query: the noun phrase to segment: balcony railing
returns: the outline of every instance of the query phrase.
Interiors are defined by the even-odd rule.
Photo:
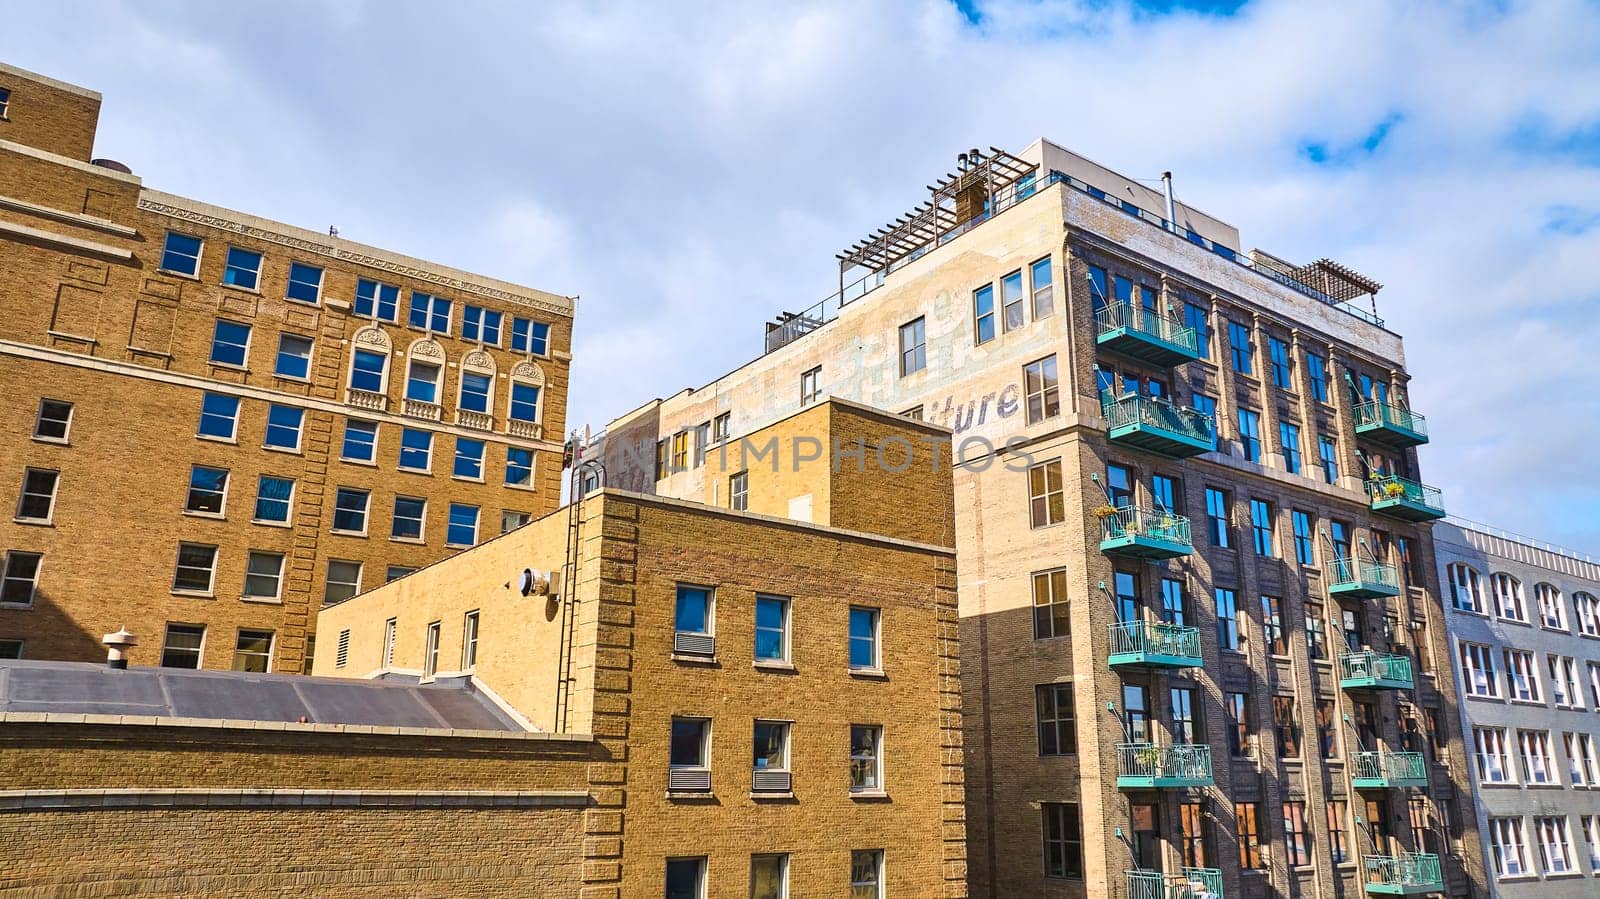
[[[1193,409],[1181,407],[1165,399],[1131,394],[1116,398],[1105,398],[1101,407],[1107,424],[1108,439],[1113,442],[1177,458],[1184,458],[1216,450],[1216,427],[1211,416]]]
[[[1126,743],[1118,745],[1118,787],[1127,789],[1158,788],[1182,788],[1208,786],[1213,783],[1211,754],[1209,745],[1191,744],[1162,745],[1151,743]]]
[[[387,406],[387,396],[379,393],[351,388],[347,392],[346,402],[352,406],[363,409],[377,411],[385,411]]]
[[[529,439],[540,439],[542,435],[542,425],[538,423],[516,419],[507,419],[506,424],[506,433],[511,436]]]
[[[1359,789],[1423,788],[1428,784],[1425,757],[1419,752],[1364,751],[1356,753],[1353,780],[1354,786]]]
[[[1133,870],[1126,871],[1128,899],[1222,899],[1223,895],[1221,872],[1217,869],[1183,867],[1178,874],[1167,874],[1159,871]]]
[[[456,415],[457,423],[464,427],[482,430],[493,430],[493,416],[485,413],[462,409],[458,409]]]
[[[1342,689],[1414,689],[1413,665],[1410,656],[1380,653],[1369,650],[1345,653],[1340,656],[1340,683]]]
[[[409,417],[437,422],[441,420],[442,408],[439,404],[406,398],[403,403],[403,414]]]
[[[1142,621],[1110,624],[1109,629],[1110,642],[1109,665],[1114,666],[1179,668],[1203,667],[1198,628]]]
[[[1437,488],[1395,476],[1383,476],[1366,481],[1372,511],[1394,518],[1409,521],[1427,521],[1443,518],[1446,514],[1442,504],[1442,492]]]
[[[1404,895],[1442,892],[1444,887],[1440,860],[1437,855],[1424,853],[1404,853],[1394,856],[1367,856],[1364,860],[1367,892],[1375,894],[1390,895]]]
[[[1133,507],[1117,508],[1101,519],[1102,531],[1101,549],[1103,553],[1149,559],[1166,559],[1190,555],[1193,549],[1190,521],[1184,516]]]
[[[1375,598],[1399,595],[1400,590],[1396,567],[1367,560],[1340,556],[1332,559],[1328,592],[1334,597],[1365,598]]]
[[[1128,302],[1113,302],[1094,312],[1098,344],[1119,353],[1160,366],[1171,366],[1198,359],[1199,355],[1196,331],[1175,316]]]
[[[1429,439],[1425,418],[1400,405],[1373,400],[1358,404],[1354,410],[1357,435],[1398,447],[1408,447],[1427,443]]]

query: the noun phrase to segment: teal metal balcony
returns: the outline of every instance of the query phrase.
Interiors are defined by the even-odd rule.
[[[1119,789],[1178,789],[1209,786],[1214,784],[1210,746],[1190,744],[1161,745],[1152,743],[1125,743],[1118,745],[1118,772],[1117,785]]]
[[[1332,560],[1328,590],[1330,597],[1338,597],[1364,599],[1397,596],[1400,592],[1397,570],[1392,566],[1366,560],[1337,557]]]
[[[1394,476],[1385,476],[1366,481],[1371,511],[1396,519],[1415,522],[1435,520],[1445,517],[1446,513],[1442,505],[1442,493],[1437,488]]]
[[[1180,407],[1164,399],[1131,394],[1119,398],[1102,400],[1102,410],[1107,423],[1108,439],[1114,443],[1176,458],[1185,458],[1216,450],[1216,427],[1212,417],[1193,409]]]
[[[1190,521],[1184,516],[1134,507],[1122,507],[1101,518],[1102,530],[1101,551],[1109,555],[1155,560],[1189,556],[1193,550]]]
[[[1367,856],[1364,860],[1367,892],[1371,894],[1388,895],[1411,895],[1443,892],[1444,888],[1440,860],[1437,855],[1424,853],[1403,853],[1396,856]]]
[[[1389,752],[1383,751],[1356,753],[1354,774],[1352,782],[1355,789],[1380,789],[1425,788],[1428,783],[1425,761],[1420,752]]]
[[[1167,874],[1158,871],[1138,870],[1126,871],[1128,899],[1223,899],[1221,872],[1217,869],[1183,867],[1178,874]]]
[[[1410,656],[1364,651],[1343,653],[1339,658],[1340,672],[1340,685],[1342,689],[1414,689],[1413,665]]]
[[[1110,642],[1109,663],[1110,667],[1153,668],[1189,668],[1204,667],[1198,628],[1141,621],[1111,624],[1109,630]]]
[[[1358,404],[1354,410],[1357,435],[1392,447],[1401,448],[1424,444],[1429,441],[1424,417],[1398,405],[1374,400]]]
[[[1164,367],[1180,364],[1200,358],[1196,331],[1175,316],[1148,309],[1141,305],[1119,302],[1107,306],[1095,312],[1097,344],[1118,353]]]

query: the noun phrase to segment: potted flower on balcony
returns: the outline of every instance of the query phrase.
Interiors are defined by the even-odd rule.
[[[1404,486],[1397,481],[1390,480],[1383,485],[1382,490],[1384,497],[1392,499],[1400,497],[1404,495],[1405,490]]]
[[[1092,510],[1092,514],[1096,516],[1098,519],[1103,520],[1114,516],[1119,512],[1116,508],[1108,504],[1102,504]]]
[[[1160,761],[1160,750],[1152,745],[1147,745],[1140,748],[1136,753],[1136,758],[1141,770],[1155,771]]]

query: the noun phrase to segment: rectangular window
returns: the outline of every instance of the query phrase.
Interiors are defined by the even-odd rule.
[[[1315,660],[1320,660],[1328,658],[1325,629],[1325,623],[1322,605],[1317,603],[1306,603],[1304,622],[1307,636],[1308,658]]]
[[[3,576],[0,576],[0,603],[15,605],[30,605],[33,601],[36,591],[42,554],[12,550],[6,552],[4,557]]]
[[[187,543],[180,543],[178,551],[172,588],[173,592],[192,593],[209,595],[213,592],[217,553],[217,546]]]
[[[1263,631],[1266,648],[1269,654],[1277,656],[1288,656],[1288,643],[1282,613],[1282,600],[1277,597],[1262,595],[1260,599],[1262,609]]]
[[[407,428],[402,431],[402,438],[398,464],[400,469],[427,473],[431,468],[431,454],[433,439],[433,433],[426,431]]]
[[[1059,414],[1059,387],[1056,358],[1053,354],[1024,366],[1024,388],[1026,399],[1026,421],[1030,425]]]
[[[286,290],[287,298],[301,302],[316,305],[320,299],[324,272],[322,268],[297,262],[291,262]]]
[[[352,419],[347,419],[345,423],[344,437],[340,457],[345,461],[371,463],[376,462],[376,452],[379,423]]]
[[[395,539],[423,541],[426,502],[424,498],[397,496],[394,498],[391,537]]]
[[[531,513],[507,509],[502,511],[502,520],[500,533],[505,534],[517,529],[531,522],[533,517]]]
[[[1600,875],[1600,815],[1584,815],[1582,819],[1582,827],[1591,871]]]
[[[1337,444],[1334,438],[1328,435],[1318,435],[1318,443],[1321,466],[1325,482],[1329,484],[1337,483],[1339,476],[1339,471],[1337,453]]]
[[[1504,654],[1511,699],[1526,702],[1543,702],[1543,697],[1537,667],[1532,653],[1523,651],[1506,650]]]
[[[453,477],[475,480],[482,480],[485,445],[484,441],[456,437],[453,470]]]
[[[1032,305],[1034,320],[1045,318],[1053,314],[1053,291],[1051,259],[1047,257],[1032,263],[1030,267],[1030,278],[1032,294]]]
[[[1253,349],[1249,328],[1236,322],[1228,321],[1228,327],[1232,366],[1233,370],[1242,374],[1249,375],[1253,373]]]
[[[1348,833],[1348,804],[1346,800],[1326,800],[1330,860],[1335,864],[1344,864],[1351,861]]]
[[[1307,352],[1306,357],[1311,396],[1318,402],[1328,402],[1328,391],[1327,384],[1328,376],[1324,357],[1317,353]]]
[[[1070,626],[1065,567],[1032,574],[1032,585],[1034,616],[1034,639],[1044,639],[1065,636],[1070,633]]]
[[[1080,880],[1084,878],[1082,829],[1079,804],[1047,802],[1041,804],[1045,868],[1045,876],[1050,877]]]
[[[707,859],[703,856],[692,858],[670,858],[666,860],[665,883],[665,899],[704,899],[705,893]]]
[[[879,792],[883,791],[883,775],[881,751],[883,728],[877,725],[851,725],[851,738],[849,764],[850,780],[850,789],[852,793]]]
[[[466,671],[472,671],[475,667],[478,643],[480,619],[480,611],[475,610],[465,613],[463,624],[463,642],[461,670]]]
[[[754,657],[758,660],[781,662],[787,661],[789,656],[788,625],[791,605],[788,598],[758,594],[756,598],[755,617],[755,636]]]
[[[1211,358],[1210,349],[1211,339],[1208,310],[1201,306],[1193,303],[1185,303],[1184,316],[1186,325],[1194,329],[1196,337],[1197,347],[1201,358],[1207,359]]]
[[[1582,707],[1582,698],[1577,686],[1576,661],[1570,658],[1547,654],[1547,668],[1552,690],[1552,700],[1557,707]]]
[[[1220,587],[1215,589],[1215,595],[1217,614],[1217,624],[1219,645],[1222,649],[1242,651],[1243,647],[1242,631],[1240,627],[1240,615],[1237,607],[1235,590]]]
[[[1479,644],[1463,642],[1460,645],[1460,657],[1463,675],[1468,695],[1489,698],[1500,698],[1500,684],[1495,665],[1492,647]]]
[[[730,508],[736,511],[748,511],[748,472],[740,472],[730,476],[729,486]]]
[[[789,896],[788,875],[788,854],[757,854],[751,856],[750,899],[785,899]]]
[[[1302,565],[1315,565],[1314,544],[1314,532],[1310,513],[1300,510],[1292,510],[1292,519],[1295,551],[1297,560]]]
[[[492,386],[492,375],[475,372],[462,372],[459,405],[461,410],[487,415],[490,411]]]
[[[1284,836],[1287,864],[1291,867],[1306,867],[1311,865],[1311,843],[1310,836],[1305,820],[1305,803],[1301,801],[1283,803],[1283,812],[1285,824]]]
[[[531,487],[533,471],[534,459],[532,450],[508,445],[507,449],[505,483],[511,486]]]
[[[357,316],[398,323],[399,295],[399,287],[365,279],[360,279],[357,285],[354,308]]]
[[[1243,692],[1225,692],[1223,705],[1231,726],[1228,733],[1230,755],[1234,757],[1244,757],[1250,754],[1253,744],[1254,726],[1248,694]]]
[[[905,376],[926,368],[926,352],[925,317],[920,317],[901,326],[899,330],[900,352],[900,375]]]
[[[1259,424],[1260,416],[1256,411],[1240,408],[1238,414],[1241,445],[1244,460],[1258,462],[1261,458],[1261,446]]]
[[[1270,373],[1275,386],[1281,389],[1288,390],[1293,390],[1293,366],[1288,345],[1281,339],[1269,336]]]
[[[501,329],[503,317],[501,312],[469,304],[464,304],[461,339],[468,341],[477,341],[486,345],[498,347],[501,342]]]
[[[1507,573],[1496,573],[1491,576],[1491,586],[1495,601],[1496,615],[1501,619],[1523,623],[1529,623],[1521,582]]]
[[[237,247],[229,247],[222,284],[252,291],[257,291],[262,258],[260,253]]]
[[[274,404],[269,407],[263,446],[288,450],[296,452],[300,451],[301,431],[305,411],[299,408]]]
[[[1257,806],[1252,802],[1236,802],[1234,812],[1239,851],[1239,867],[1244,870],[1259,870],[1265,867],[1260,841],[1262,836],[1259,825]]]
[[[451,301],[444,298],[412,290],[408,322],[411,327],[446,335],[450,335]]]
[[[288,333],[281,333],[275,364],[275,374],[280,377],[304,381],[309,379],[309,374],[313,343],[310,338]]]
[[[1567,816],[1561,816],[1537,816],[1533,818],[1533,825],[1539,847],[1541,863],[1547,875],[1560,875],[1578,872],[1573,855]]]
[[[880,647],[880,611],[875,608],[850,606],[848,623],[849,665],[852,670],[881,670],[882,666]]]
[[[1280,422],[1280,442],[1285,462],[1285,470],[1292,475],[1301,473],[1302,468],[1299,426],[1285,422]]]
[[[517,382],[512,382],[511,387],[508,414],[512,420],[528,422],[534,422],[538,420],[538,408],[540,392],[540,388],[533,385]]]
[[[359,594],[362,571],[362,563],[354,561],[336,560],[329,560],[326,573],[324,604],[338,603]]]
[[[169,624],[166,627],[163,646],[161,666],[171,668],[200,669],[205,628],[200,625]]]
[[[0,659],[15,660],[23,659],[24,641],[17,639],[0,639]]]
[[[709,745],[711,722],[704,718],[674,717],[671,721],[669,755],[669,772],[684,769],[702,774],[703,786],[696,784],[700,792],[709,791]],[[669,789],[683,790],[695,778],[691,777],[669,777]]]
[[[414,359],[408,365],[405,399],[430,404],[437,404],[439,400],[439,388],[440,366]]]
[[[996,334],[995,322],[994,291],[992,285],[986,285],[973,292],[973,308],[975,343],[980,345],[993,339]]]
[[[853,850],[851,860],[850,899],[883,899],[883,850]]]
[[[543,322],[517,317],[513,317],[511,350],[541,356],[549,356],[549,339],[550,325]]]
[[[451,546],[473,546],[477,541],[479,507],[460,503],[450,503],[447,526],[446,543]]]
[[[1022,327],[1025,323],[1025,317],[1022,274],[1020,270],[1006,275],[1001,281],[1002,295],[1003,329],[1009,331]]]
[[[1534,588],[1536,603],[1540,611],[1541,625],[1546,628],[1558,630],[1568,630],[1564,605],[1564,599],[1560,591],[1549,583],[1539,583]]]
[[[24,472],[16,515],[17,520],[40,523],[50,523],[53,518],[53,507],[57,492],[59,477],[58,471],[28,468]]]
[[[281,553],[258,551],[249,551],[243,593],[246,598],[269,600],[278,600],[281,596],[281,586],[285,556]]]
[[[425,636],[422,677],[424,679],[432,678],[437,673],[437,668],[442,622],[436,621],[428,624],[426,629]]]
[[[252,330],[251,326],[219,318],[215,320],[210,359],[211,363],[243,368],[246,362],[250,338]]]
[[[752,771],[758,775],[765,772],[788,772],[788,760],[789,726],[787,722],[758,720],[754,723],[753,742]],[[770,791],[787,792],[790,785],[787,777],[757,777],[753,779],[752,792]]]
[[[73,408],[71,403],[46,398],[41,400],[33,432],[33,439],[45,442],[67,443],[69,435]]]
[[[1165,475],[1156,474],[1151,476],[1151,493],[1158,511],[1179,513],[1183,512],[1182,492],[1176,479]]]
[[[1300,729],[1296,712],[1294,696],[1275,694],[1272,698],[1275,734],[1277,739],[1278,757],[1282,759],[1295,759],[1300,757]]]
[[[332,531],[353,534],[365,534],[370,492],[365,490],[340,486],[336,493],[336,501],[332,525]]]
[[[1250,503],[1254,548],[1257,555],[1269,558],[1277,558],[1275,527],[1275,510],[1270,502],[1251,498]]]
[[[1494,871],[1496,878],[1519,877],[1533,873],[1529,867],[1521,818],[1495,817],[1489,819],[1491,854]]]
[[[1054,460],[1029,467],[1030,519],[1031,527],[1037,528],[1060,523],[1065,519],[1065,505],[1060,460]]]
[[[292,479],[262,475],[258,480],[258,488],[253,520],[259,523],[286,524],[290,523],[294,485]]]
[[[266,673],[270,671],[274,636],[274,632],[270,631],[240,629],[238,632],[231,670],[256,673]]]
[[[1338,730],[1340,718],[1333,700],[1318,699],[1315,703],[1315,722],[1317,734],[1319,757],[1325,760],[1339,758]]]
[[[802,406],[818,401],[823,396],[820,384],[821,366],[817,366],[802,373],[800,383],[801,402]]]
[[[228,470],[192,465],[190,481],[185,503],[185,512],[189,513],[222,516],[224,510],[229,474]]]
[[[714,616],[714,593],[710,588],[679,583],[676,587],[674,652],[679,653],[712,656],[715,648],[713,626]]]
[[[201,239],[168,231],[166,235],[160,268],[164,271],[194,278],[198,277],[199,264],[203,243]]]
[[[724,412],[714,417],[712,423],[711,440],[713,444],[719,444],[728,440],[731,436],[731,412]]]
[[[1036,726],[1038,737],[1039,755],[1044,756],[1075,754],[1077,750],[1075,727],[1075,718],[1073,685],[1069,682],[1045,684],[1036,686]]]
[[[1554,785],[1559,783],[1554,763],[1549,732],[1540,730],[1518,730],[1518,742],[1522,764],[1523,782],[1529,785]]]
[[[1213,546],[1227,549],[1230,545],[1230,518],[1231,498],[1227,491],[1208,487],[1205,490],[1209,536]]]
[[[1573,598],[1579,632],[1587,636],[1600,636],[1600,599],[1588,592],[1576,592]]]
[[[387,365],[387,356],[379,352],[357,349],[353,355],[350,383],[350,389],[377,394],[385,393],[384,381]]]

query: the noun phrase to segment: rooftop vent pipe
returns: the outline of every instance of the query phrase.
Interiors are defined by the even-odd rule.
[[[137,637],[122,626],[118,632],[106,634],[101,641],[108,647],[107,665],[112,669],[120,670],[128,668],[125,651],[138,643]]]
[[[1166,207],[1166,217],[1168,224],[1168,229],[1174,233],[1178,232],[1177,227],[1174,197],[1172,183],[1172,172],[1164,171],[1161,176],[1164,188]]]

